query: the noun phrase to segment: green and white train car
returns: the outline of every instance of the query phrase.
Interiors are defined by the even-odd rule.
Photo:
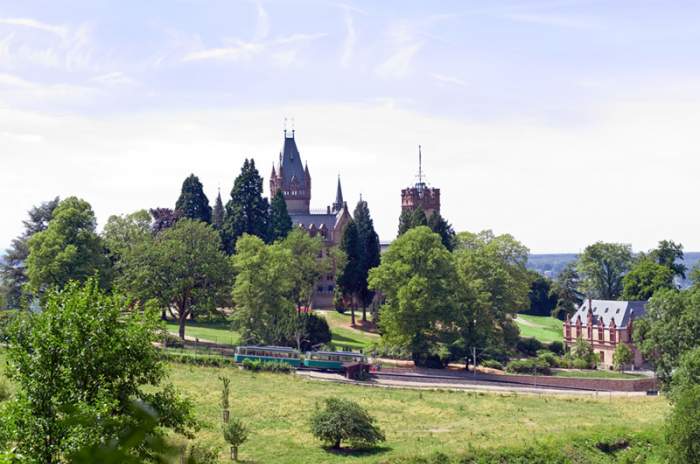
[[[330,370],[336,370],[341,371],[345,369],[344,364],[367,364],[367,357],[360,353],[348,352],[311,351],[305,353],[303,364],[307,368]]]
[[[301,365],[301,359],[300,352],[295,349],[286,347],[264,346],[240,346],[236,348],[234,359],[236,363],[242,363],[245,359],[286,363],[296,368]]]

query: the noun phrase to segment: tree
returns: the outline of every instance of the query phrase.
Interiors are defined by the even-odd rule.
[[[215,205],[213,209],[212,216],[212,225],[217,231],[221,231],[223,228],[225,220],[225,212],[221,197],[220,192],[219,192],[215,201]]]
[[[574,359],[580,363],[574,363],[574,367],[585,368],[595,368],[598,362],[598,358],[591,344],[580,336],[579,336],[572,348],[571,353]]]
[[[209,201],[203,190],[203,186],[197,176],[193,174],[186,178],[182,185],[181,193],[176,203],[175,210],[180,212],[182,217],[201,221],[210,224],[212,220],[212,210],[209,204]]]
[[[614,368],[620,371],[624,370],[625,366],[629,365],[633,360],[633,355],[632,351],[628,345],[624,343],[617,344],[617,346],[613,354],[613,364]]]
[[[9,308],[19,308],[22,303],[22,298],[25,294],[24,287],[28,279],[26,272],[26,262],[29,252],[28,242],[33,235],[46,229],[60,198],[56,198],[33,207],[28,212],[28,219],[23,221],[24,229],[23,233],[12,241],[11,247],[5,253],[4,259],[0,259],[0,280],[3,284],[2,290],[5,300],[4,305]]]
[[[623,277],[623,289],[622,298],[626,300],[647,300],[651,298],[655,292],[661,289],[669,289],[674,288],[673,281],[674,274],[671,268],[658,263],[652,259],[647,257],[643,257],[636,262],[628,273]]]
[[[418,206],[414,209],[409,209],[403,210],[400,217],[399,232],[399,236],[402,235],[412,228],[422,226],[428,226],[428,221],[427,217],[421,206]]]
[[[292,299],[293,278],[291,270],[292,257],[290,251],[279,244],[266,245],[261,238],[245,234],[236,243],[236,255],[232,258],[235,277],[232,295],[234,306],[234,326],[241,331],[242,343],[273,345],[284,343],[289,334],[290,320],[296,313]]]
[[[558,301],[557,294],[553,291],[551,280],[535,272],[530,273],[532,280],[528,295],[530,303],[527,313],[540,316],[551,316],[552,312],[556,306]]]
[[[8,352],[9,374],[17,386],[17,393],[0,414],[4,437],[23,455],[33,462],[52,463],[65,462],[67,456],[84,448],[118,440],[125,428],[140,427],[142,418],[135,410],[133,401],[148,404],[157,419],[158,427],[133,439],[136,446],[132,452],[147,459],[148,443],[165,434],[167,429],[191,437],[196,426],[189,401],[182,399],[170,385],[162,386],[166,373],[155,343],[161,330],[155,312],[149,309],[142,313],[125,313],[125,300],[118,296],[108,296],[100,290],[97,280],[91,277],[83,286],[73,281],[61,290],[49,289],[42,313],[24,315],[12,329]]]
[[[182,211],[174,210],[167,208],[156,208],[154,209],[150,209],[149,212],[153,218],[152,231],[156,235],[174,226],[182,216]]]
[[[229,423],[224,425],[223,430],[223,434],[225,441],[231,445],[232,451],[232,456],[234,461],[238,462],[238,448],[248,439],[248,430],[244,424],[237,418],[232,418]]]
[[[348,298],[351,309],[351,324],[355,327],[355,312],[357,305],[358,298],[362,288],[361,282],[363,273],[362,266],[362,259],[361,246],[358,233],[357,225],[352,219],[345,228],[341,240],[340,249],[344,254],[345,258],[343,267],[337,269],[337,276],[336,281],[338,289],[344,300]]]
[[[374,297],[374,292],[369,289],[367,279],[368,281],[369,270],[380,265],[380,244],[378,235],[375,230],[367,202],[360,200],[357,205],[354,212],[354,222],[357,226],[358,244],[359,244],[358,299],[362,307],[362,322],[366,321],[366,308],[372,301]]]
[[[278,190],[271,202],[270,209],[270,234],[269,241],[273,242],[280,239],[285,239],[292,229],[293,224],[288,212],[285,199],[282,191]]]
[[[700,385],[700,347],[696,347],[682,354],[678,363],[678,367],[673,373],[670,388],[670,399],[673,400],[677,397],[679,393],[695,385]]]
[[[439,236],[426,227],[418,227],[410,230],[393,242],[382,258],[381,265],[369,271],[369,286],[372,290],[381,291],[385,297],[380,325],[383,335],[389,342],[409,349],[415,362],[420,365],[432,364],[436,361],[434,355],[440,339],[440,330],[452,317],[454,306],[454,287],[457,277],[452,256],[442,244]]]
[[[256,169],[254,160],[245,159],[240,175],[235,179],[231,194],[231,199],[227,202],[225,210],[224,233],[224,245],[227,253],[233,254],[238,238],[245,234],[254,235],[267,240],[269,233],[269,207],[267,199],[262,197],[263,189],[262,178]]]
[[[288,250],[291,259],[288,272],[292,281],[292,286],[290,296],[298,311],[304,308],[310,308],[315,287],[320,278],[331,270],[331,263],[329,257],[318,258],[324,247],[322,240],[319,236],[312,237],[303,230],[297,229],[292,231],[279,243],[282,249]]]
[[[616,301],[621,295],[623,290],[623,277],[629,271],[633,261],[632,256],[631,245],[598,242],[587,247],[579,258],[577,265],[577,270],[581,277],[582,288],[590,297]]]
[[[700,462],[700,385],[696,384],[682,390],[679,394],[670,417],[666,425],[666,441],[669,447],[668,462],[672,464],[684,464]]]
[[[650,252],[649,256],[659,264],[668,268],[672,271],[674,276],[678,276],[685,280],[686,276],[687,268],[684,263],[680,262],[684,260],[683,245],[667,240],[661,240],[656,248]]]
[[[134,250],[140,244],[152,238],[151,227],[151,217],[146,210],[140,210],[130,214],[121,216],[110,216],[102,232],[102,237],[113,263],[118,263],[125,256]]]
[[[576,311],[583,301],[583,296],[579,290],[580,279],[576,267],[575,263],[568,263],[557,277],[552,288],[552,292],[557,298],[556,307],[551,314],[561,320],[565,320],[567,315],[573,315]]]
[[[29,252],[27,263],[28,286],[33,291],[41,293],[53,286],[62,287],[71,280],[84,281],[97,274],[101,284],[105,288],[109,286],[111,271],[104,244],[96,232],[96,220],[91,206],[85,201],[72,196],[58,203],[46,230],[33,234],[29,241]]]
[[[443,244],[449,251],[453,251],[456,245],[456,234],[449,222],[443,218],[439,212],[434,211],[428,219],[427,225],[431,228],[432,231],[440,235]]]
[[[336,450],[341,448],[342,441],[350,441],[351,446],[372,446],[386,439],[381,429],[375,423],[375,419],[363,408],[353,401],[339,398],[326,398],[324,409],[317,409],[310,419],[310,423],[312,434],[322,441],[328,443]]]
[[[660,290],[647,302],[645,317],[634,321],[633,336],[637,347],[645,359],[652,363],[664,390],[669,390],[671,381],[672,373],[678,366],[683,355],[687,352],[697,347],[697,342],[700,338],[700,288],[692,287],[686,291],[680,292],[673,290]]]
[[[200,221],[188,219],[181,219],[172,227],[163,231],[153,242],[146,242],[133,252],[124,266],[124,276],[121,282],[121,286],[130,290],[134,297],[143,302],[155,298],[162,308],[167,308],[177,318],[180,338],[184,339],[187,319],[194,315],[200,315],[215,310],[218,304],[225,302],[227,292],[230,288],[231,276],[230,264],[222,251],[219,235],[212,227]]]

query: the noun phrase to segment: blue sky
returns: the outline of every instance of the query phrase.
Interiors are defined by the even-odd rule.
[[[340,174],[351,206],[361,195],[369,201],[382,240],[394,237],[400,205],[400,189],[413,181],[418,143],[423,145],[429,182],[443,190],[443,214],[459,229],[510,232],[536,252],[575,252],[598,239],[629,243],[642,250],[667,237],[684,243],[687,249],[700,249],[700,219],[688,211],[691,199],[698,197],[700,98],[700,3],[690,2],[630,1],[409,2],[257,1],[190,1],[0,1],[0,156],[6,176],[1,188],[0,248],[19,232],[24,213],[31,205],[56,195],[79,195],[93,204],[101,226],[109,215],[174,204],[181,182],[191,171],[200,176],[212,200],[219,186],[226,195],[245,156],[254,156],[265,178],[280,146],[284,117],[294,118],[300,148],[314,178],[313,206],[321,208],[333,200],[335,177]]]

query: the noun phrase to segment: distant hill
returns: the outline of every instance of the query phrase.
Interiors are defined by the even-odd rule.
[[[567,264],[576,260],[578,256],[577,254],[530,254],[527,265],[528,269],[533,270],[550,278],[556,278]],[[685,263],[689,270],[700,264],[700,252],[685,252]],[[688,285],[689,281],[684,281],[680,283],[684,287]]]

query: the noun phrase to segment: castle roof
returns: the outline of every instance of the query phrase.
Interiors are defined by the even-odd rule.
[[[637,319],[645,315],[646,301],[628,301],[596,300],[585,300],[570,319],[570,324],[576,324],[578,317],[580,317],[583,326],[587,326],[588,316],[588,312],[592,310],[592,316],[593,326],[598,325],[600,320],[605,327],[609,327],[614,320],[616,328],[622,328],[627,327],[632,318]]]
[[[308,170],[305,170],[295,140],[293,131],[291,137],[287,136],[285,131],[284,144],[280,156],[280,160],[278,174],[282,176],[282,185],[284,189],[288,189],[294,180],[298,189],[305,189],[307,186],[307,180]]]

